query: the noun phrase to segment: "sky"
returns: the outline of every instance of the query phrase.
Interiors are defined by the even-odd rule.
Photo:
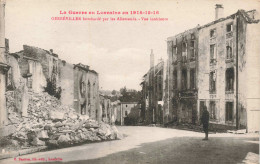
[[[171,0],[106,0],[6,0],[6,35],[9,41],[10,52],[16,52],[22,50],[24,44],[42,48],[47,50],[52,49],[62,59],[73,64],[82,63],[88,65],[93,69],[99,73],[99,81],[100,89],[105,90],[118,90],[123,87],[139,90],[141,89],[140,84],[143,75],[148,72],[150,65],[150,57],[151,49],[153,49],[156,64],[161,57],[165,62],[167,58],[167,45],[166,41],[168,37],[173,36],[186,30],[193,28],[199,24],[202,25],[215,20],[215,4],[223,4],[224,8],[224,17],[235,13],[238,9],[251,10],[260,8],[260,0],[231,0],[227,1],[219,0],[187,0],[183,1]],[[159,11],[159,15],[118,15],[124,17],[134,17],[138,18],[145,17],[155,17],[168,18],[168,21],[108,21],[104,22],[88,21],[53,21],[51,17],[65,16],[59,12],[70,11],[75,11],[140,11]],[[82,15],[85,17],[118,17],[114,15],[105,16],[103,15]],[[73,15],[64,15],[73,17]]]

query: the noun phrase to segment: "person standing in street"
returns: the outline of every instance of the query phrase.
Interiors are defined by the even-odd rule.
[[[209,113],[206,106],[205,107],[204,105],[203,110],[201,118],[201,122],[203,125],[203,129],[205,133],[205,138],[202,140],[208,140],[208,133],[209,119]]]

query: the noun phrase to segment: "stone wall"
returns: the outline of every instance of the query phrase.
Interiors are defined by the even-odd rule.
[[[236,89],[236,83],[234,80],[233,92],[229,93],[225,91],[226,83],[225,75],[227,68],[233,68],[234,72],[234,76],[236,74],[235,63],[235,42],[236,36],[235,29],[233,30],[232,34],[233,45],[232,50],[233,48],[233,58],[230,62],[226,60],[226,41],[231,38],[226,38],[226,25],[233,22],[233,27],[235,28],[236,23],[236,19],[230,18],[199,30],[199,57],[198,55],[199,60],[198,90],[198,110],[199,116],[201,111],[201,104],[203,100],[209,111],[210,102],[216,102],[216,119],[211,119],[212,122],[217,123],[231,125],[235,125],[236,121],[235,118],[236,114],[235,107],[236,101],[235,97]],[[225,106],[226,102],[233,102],[233,118],[231,122],[226,122],[225,119]],[[216,91],[212,93],[209,91],[210,85],[210,72],[214,71],[216,72]],[[215,44],[216,48],[216,62],[210,64],[210,45],[212,45]],[[210,31],[214,29],[216,30],[216,36],[211,38],[210,35]]]
[[[134,103],[128,102],[130,103],[124,102],[122,103],[121,104],[121,115],[122,113],[121,118],[121,125],[124,125],[124,121],[125,117],[127,117],[133,108],[134,108],[139,104],[137,103],[136,103],[132,102]]]
[[[74,69],[74,90],[77,90],[74,94],[74,102],[75,100],[74,106],[75,110],[79,113],[88,115],[90,118],[95,119],[99,119],[101,115],[100,116],[99,105],[99,92],[98,94],[99,87],[98,74],[90,70],[89,70],[75,64]]]
[[[60,83],[59,81],[62,90],[61,94],[61,98],[60,99],[62,104],[69,106],[73,108],[74,106],[74,73],[73,64],[71,64],[61,60],[59,60],[59,73],[60,71],[59,77]]]
[[[98,92],[99,90],[99,83],[98,74],[93,70],[87,69],[83,69],[77,65],[73,65],[62,60],[58,59],[58,55],[54,54],[51,49],[50,52],[40,48],[25,45],[23,50],[19,52],[7,55],[7,60],[11,67],[8,73],[8,87],[16,93],[16,112],[25,116],[27,115],[28,101],[28,90],[39,93],[44,91],[47,84],[47,79],[56,87],[56,91],[61,90],[61,94],[60,99],[62,104],[72,107],[79,113],[88,115],[92,119],[100,121],[101,119],[99,96]],[[85,102],[85,108],[83,113],[81,109]],[[81,94],[84,89],[84,96]]]
[[[260,85],[254,85],[256,84],[260,84],[260,53],[260,49],[259,45],[260,41],[260,25],[259,23],[257,24],[248,24],[246,30],[247,35],[246,38],[246,59],[247,71],[246,69],[247,75],[246,86],[243,90],[247,92],[246,100],[247,108],[247,113],[246,117],[241,115],[240,118],[242,123],[242,120],[246,119],[247,121],[248,132],[260,131],[260,91]]]

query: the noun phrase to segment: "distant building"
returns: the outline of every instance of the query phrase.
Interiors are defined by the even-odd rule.
[[[83,115],[87,115],[91,118],[97,120],[100,116],[101,118],[101,114],[99,111],[99,81],[97,72],[94,71],[89,69],[89,66],[80,63],[75,65],[74,66],[74,107],[78,113],[80,113]]]
[[[143,76],[143,80],[141,84],[142,88],[142,110],[141,115],[143,119],[143,120],[146,124],[155,123],[159,123],[157,124],[163,123],[163,84],[164,86],[163,80],[164,68],[164,64],[163,60],[159,60],[158,64],[154,67],[154,55],[152,50],[150,57],[150,70]]]
[[[116,120],[119,121],[121,122],[121,125],[124,125],[125,120],[126,116],[127,118],[128,116],[134,108],[140,109],[140,107],[138,103],[139,102],[121,102],[120,105],[121,106],[120,109],[120,113],[117,114],[120,116],[120,120]],[[140,117],[140,112],[139,115]]]
[[[112,108],[111,101],[108,97],[101,94],[99,95],[100,99],[100,102],[101,116],[102,121],[107,123],[111,123],[112,113]]]

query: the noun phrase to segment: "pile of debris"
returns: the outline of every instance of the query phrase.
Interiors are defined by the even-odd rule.
[[[120,134],[115,126],[111,126],[102,122],[100,123],[94,120],[88,119],[90,117],[77,114],[74,109],[70,108],[71,107],[61,105],[60,101],[54,97],[51,96],[46,93],[40,93],[28,92],[30,95],[29,101],[28,112],[27,117],[22,117],[20,113],[17,111],[17,107],[15,106],[14,93],[10,91],[6,93],[7,99],[7,104],[9,116],[9,121],[16,126],[16,131],[11,136],[12,139],[18,141],[20,145],[24,147],[37,146],[41,146],[46,145],[52,147],[62,147],[67,146],[73,144],[97,141],[108,140],[121,139],[122,135]]]

